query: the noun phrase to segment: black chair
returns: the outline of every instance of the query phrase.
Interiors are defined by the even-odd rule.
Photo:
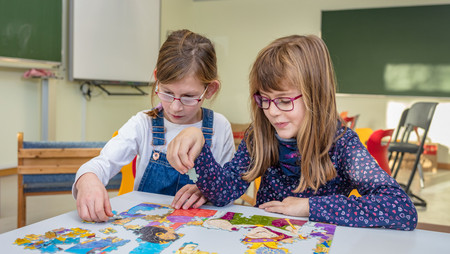
[[[404,131],[405,124],[407,113],[408,115],[409,108],[406,108],[402,113],[401,117],[396,129],[395,130],[394,134],[391,140],[391,141],[396,142],[400,141],[398,140],[400,133],[403,133]],[[392,158],[393,153],[389,153],[389,162]]]
[[[398,141],[399,134],[405,132],[406,124],[405,126],[406,119],[407,113],[408,115],[409,108],[406,108],[402,113],[400,120],[396,129],[395,128],[395,133],[393,139],[391,140]],[[421,188],[424,188],[424,181],[423,170],[421,165],[419,162],[418,166],[420,179],[420,184]],[[397,160],[399,159],[399,155],[394,157],[393,165],[397,165],[395,173],[395,175],[393,171],[392,174],[395,179],[397,175],[401,164],[397,164]],[[389,152],[388,161],[391,161],[392,157],[395,153],[391,152]],[[415,128],[416,136],[419,141],[420,137],[417,131],[417,128]],[[392,170],[394,170],[394,167],[392,167]]]
[[[406,185],[402,185],[406,193],[413,198],[414,205],[421,206],[427,206],[426,201],[411,192],[410,188],[417,169],[418,167],[421,172],[420,158],[424,150],[424,145],[435,110],[438,103],[432,102],[417,102],[408,109],[404,111],[393,140],[390,144],[388,150],[391,153],[389,158],[393,158],[393,163],[391,169],[394,179],[396,177],[401,166],[403,158],[405,153],[414,154],[415,156],[414,162],[409,179]],[[418,141],[414,143],[410,140],[412,132],[419,133],[419,131],[424,133],[420,136]],[[397,139],[401,132],[401,139]]]
[[[408,115],[409,108],[403,110],[402,115],[395,131],[394,137],[393,140],[397,140],[398,142],[398,135],[405,132],[406,125],[405,124],[406,120],[406,116]],[[423,176],[423,173],[422,164],[419,163],[417,166],[418,170],[419,168],[420,186],[422,188],[424,188],[425,184],[424,185],[425,180]],[[397,169],[393,175],[394,178],[396,178],[399,170],[400,165],[397,165]],[[420,136],[416,128],[415,127],[414,131],[416,134],[417,139],[420,140]],[[391,160],[393,153],[389,152],[389,156],[388,161],[392,161]],[[393,165],[396,165],[398,157],[397,155],[394,159]]]

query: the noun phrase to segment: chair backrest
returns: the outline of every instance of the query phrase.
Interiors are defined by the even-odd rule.
[[[436,107],[438,103],[432,102],[419,102],[412,105],[407,115],[405,122],[406,125],[410,125],[424,129],[428,129],[431,123],[435,110]]]
[[[18,139],[18,174],[68,174],[72,173],[75,174],[81,165],[99,154],[106,142],[67,142],[45,141],[24,141],[23,133],[19,132],[17,135]]]
[[[374,131],[370,128],[356,128],[355,131],[357,133],[362,144],[367,148],[367,142],[373,132]]]
[[[242,200],[248,203],[249,205],[254,206],[256,205],[257,194],[260,186],[261,180],[261,176],[260,176],[253,181],[253,184],[250,185],[249,188],[246,193],[245,193],[239,198]],[[249,191],[250,192],[252,196],[248,195]]]
[[[359,117],[359,114],[358,114],[354,116],[347,116],[343,118],[342,118],[345,122],[348,127],[352,129],[355,129],[356,124]]]
[[[137,155],[133,160],[133,161],[126,165],[121,168],[122,175],[122,179],[118,195],[122,195],[129,192],[133,191],[136,172],[136,165]],[[118,131],[115,131],[112,137],[114,137],[118,135]]]
[[[386,171],[391,176],[391,171],[389,166],[388,155],[388,147],[391,140],[390,138],[387,142],[383,142],[383,138],[391,137],[394,130],[392,129],[387,129],[385,130],[381,129],[373,132],[370,136],[367,142],[367,148],[369,152],[375,159],[381,168]]]
[[[404,130],[402,130],[405,126],[406,117],[408,113],[409,109],[410,108],[406,108],[402,113],[400,120],[395,131],[395,133],[392,139],[394,143],[395,142],[398,141],[399,134],[404,132]]]
[[[401,142],[409,142],[411,132],[416,132],[418,127],[419,128],[423,129],[423,134],[420,138],[420,153],[424,152],[423,151],[423,146],[425,142],[430,125],[434,115],[435,109],[438,103],[434,102],[418,102],[413,104],[409,110],[406,117],[404,124],[406,128],[402,138]]]
[[[245,132],[249,126],[250,125],[249,123],[243,124],[231,123],[231,126],[233,134],[235,146],[235,150],[237,150],[238,147],[241,142],[242,139],[244,138]]]

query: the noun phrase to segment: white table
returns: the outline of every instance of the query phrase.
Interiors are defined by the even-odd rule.
[[[450,234],[423,230],[405,231],[377,229],[354,228],[338,226],[335,233],[329,253],[333,254],[366,253],[406,253],[410,254],[417,253],[444,253],[449,250]],[[104,223],[92,224],[82,223],[75,210],[28,226],[0,234],[0,239],[1,253],[42,253],[38,250],[26,250],[21,246],[14,245],[13,242],[18,238],[22,238],[28,234],[43,234],[50,230],[63,227],[68,228],[75,227],[86,228],[98,234],[99,230],[108,227],[109,223]],[[162,204],[169,204],[174,197],[133,191],[130,193],[120,196],[111,199],[112,208],[119,213],[141,203],[146,202]],[[267,213],[260,209],[251,207],[235,205],[230,205],[222,208],[211,206],[204,206],[200,208],[222,211],[227,211],[243,213],[246,215],[264,215],[274,217],[291,218],[279,214]],[[138,246],[137,242],[131,239],[131,241],[117,250],[109,253],[123,253],[133,249]],[[121,235],[122,239],[138,238],[132,232],[127,235]],[[163,253],[174,253],[172,249],[166,248]],[[235,246],[240,246],[244,249],[247,247],[237,241]],[[217,253],[230,253],[229,251],[217,249]],[[226,237],[227,233],[232,234],[232,233],[224,231],[221,237]],[[178,240],[188,236],[187,234]],[[193,237],[193,232],[189,237]],[[201,245],[198,249],[202,250]]]

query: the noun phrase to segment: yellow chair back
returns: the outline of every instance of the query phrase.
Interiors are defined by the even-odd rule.
[[[358,135],[362,144],[367,148],[367,142],[369,139],[369,138],[373,132],[374,131],[370,128],[356,128],[355,131]]]
[[[130,163],[122,167],[121,171],[122,173],[122,178],[121,185],[119,190],[118,195],[120,195],[133,191],[134,187],[134,182],[135,178],[133,172],[133,162]],[[116,131],[113,135],[114,138],[118,133],[118,131]]]

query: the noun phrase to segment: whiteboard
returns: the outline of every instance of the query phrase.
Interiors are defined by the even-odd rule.
[[[160,36],[160,0],[76,0],[71,2],[70,10],[69,57],[69,77],[70,81],[77,80],[123,82],[149,82],[152,72],[156,65],[159,48]]]

